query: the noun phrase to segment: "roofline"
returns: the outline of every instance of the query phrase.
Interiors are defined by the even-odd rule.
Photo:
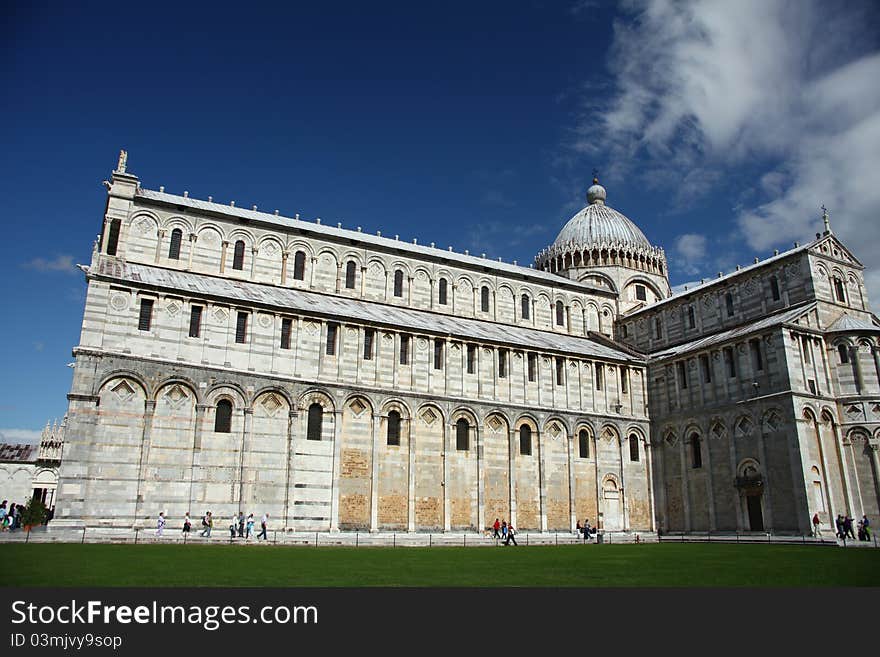
[[[299,219],[242,208],[151,190],[138,186],[135,201],[162,206],[183,206],[199,213],[247,221],[253,221],[290,230],[294,230],[334,241],[356,241],[387,252],[404,251],[443,264],[454,262],[464,267],[535,282],[585,293],[592,293],[615,298],[619,295],[614,292],[536,269],[443,250],[436,247],[419,245],[342,228],[309,222]],[[210,206],[205,209],[198,205]]]

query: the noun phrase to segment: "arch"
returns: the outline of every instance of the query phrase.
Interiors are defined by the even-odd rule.
[[[372,415],[375,411],[372,400],[362,393],[352,393],[345,397],[341,405],[341,409],[349,409],[356,413],[356,415],[361,415],[365,410],[370,412]],[[364,408],[360,411],[356,411],[351,408],[356,402],[362,404]]]
[[[391,410],[395,410],[400,413],[402,420],[410,420],[412,417],[411,411],[409,405],[401,399],[396,397],[394,398],[389,398],[382,402],[380,413],[383,415],[387,415]]]
[[[465,451],[470,450],[470,436],[469,436],[472,425],[468,422],[466,415],[461,415],[454,423],[455,428],[456,450]]]
[[[448,297],[448,279],[441,275],[438,281],[438,303],[441,305],[448,305],[449,300]]]
[[[240,239],[235,241],[233,252],[233,258],[232,269],[237,270],[243,270],[244,268],[245,251],[246,247],[244,240]]]
[[[193,395],[194,399],[198,402],[200,397],[197,384],[192,380],[187,377],[176,375],[165,379],[156,386],[155,396],[150,399],[157,402],[161,397],[164,390],[170,386],[179,385],[187,388],[188,392]]]
[[[630,432],[627,437],[630,453],[630,462],[640,462],[640,451],[639,447],[640,437],[636,432]]]
[[[203,398],[206,404],[213,406],[220,397],[225,396],[232,399],[236,406],[243,407],[248,406],[248,395],[239,384],[230,382],[217,382],[205,391]]]
[[[687,440],[691,446],[692,468],[697,469],[702,468],[702,440],[701,435],[696,432],[687,433]]]
[[[254,403],[262,394],[277,394],[282,396],[285,400],[290,408],[294,408],[294,400],[291,394],[285,389],[276,385],[269,384],[271,385],[266,385],[258,389],[253,395]]]
[[[139,209],[135,213],[131,215],[125,223],[130,226],[137,220],[141,219],[145,219],[153,223],[153,230],[158,230],[161,222],[159,216],[155,213],[151,211],[143,209]]]
[[[294,252],[293,265],[293,279],[303,281],[305,280],[305,273],[307,261],[307,254],[303,249],[298,249]]]
[[[313,401],[308,407],[306,421],[306,440],[321,441],[323,430],[323,416],[326,411],[323,405],[317,401]]]
[[[762,471],[760,464],[754,457],[746,457],[739,462],[736,468],[736,476],[744,478],[753,478],[761,475]]]
[[[483,283],[480,288],[480,308],[481,312],[487,313],[491,311],[491,291],[489,286]]]
[[[404,280],[405,276],[403,269],[399,268],[395,268],[394,272],[393,283],[393,296],[398,297],[403,297],[404,284]]]
[[[456,421],[462,417],[466,418],[472,426],[477,426],[478,422],[478,415],[471,409],[469,407],[459,406],[452,411],[449,416],[449,420],[450,424],[455,424]]]
[[[557,425],[561,432],[566,436],[570,435],[570,427],[568,422],[560,416],[556,415],[552,415],[545,420],[542,432],[543,435],[547,435],[554,436],[553,425]]]
[[[447,419],[446,414],[438,404],[431,402],[425,402],[418,407],[414,417],[420,418],[423,423],[432,425],[439,420],[442,426],[446,423]]]
[[[304,412],[313,403],[321,403],[326,413],[335,412],[336,408],[333,398],[330,393],[323,389],[319,388],[311,388],[303,393],[298,400],[298,410]]]
[[[228,398],[224,396],[216,400],[214,406],[215,410],[214,433],[232,433],[232,417],[234,409],[233,402]]]
[[[113,381],[117,379],[128,379],[135,383],[141,388],[141,392],[146,399],[154,399],[152,389],[140,375],[132,371],[119,369],[121,370],[115,370],[109,373],[103,378],[98,386],[98,394]]]
[[[402,416],[398,410],[394,409],[387,412],[386,431],[386,445],[399,446],[400,444]]]
[[[264,250],[269,243],[273,244],[278,250],[280,252],[284,250],[284,246],[279,238],[273,235],[264,235],[258,242],[257,246],[260,251]]]
[[[618,292],[618,288],[611,277],[595,269],[589,269],[578,277],[578,282],[585,282],[588,284],[596,285],[597,281],[589,279],[599,279],[597,284],[601,287],[603,285],[613,292]]]
[[[168,229],[181,228],[186,234],[194,232],[194,225],[189,219],[180,215],[173,215],[166,218],[162,226],[163,228]]]
[[[539,423],[536,417],[529,413],[521,413],[515,420],[513,424],[514,429],[518,431],[520,426],[527,424],[531,427],[533,431],[538,432]]]
[[[302,239],[296,239],[287,243],[285,250],[291,253],[293,253],[298,250],[304,252],[309,259],[311,259],[315,257],[314,249],[310,243]]]
[[[659,288],[652,280],[645,276],[636,274],[630,277],[623,283],[622,288],[624,290],[628,289],[631,285],[638,284],[644,285],[652,291],[658,299],[663,299],[664,297]]]
[[[171,232],[168,255],[168,259],[179,260],[180,258],[181,249],[183,238],[183,230],[176,226]]]
[[[576,434],[578,442],[578,452],[579,458],[590,458],[592,451],[590,447],[593,440],[593,429],[588,423],[579,423],[576,427]]]
[[[621,440],[619,429],[615,425],[608,423],[602,425],[601,432],[600,430],[599,438],[603,440],[610,440],[615,442],[619,445]]]

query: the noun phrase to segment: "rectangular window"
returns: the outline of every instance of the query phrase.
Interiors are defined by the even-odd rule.
[[[408,364],[409,360],[409,351],[410,337],[407,335],[400,335],[400,346],[399,363],[403,365]]]
[[[726,309],[728,317],[732,317],[734,314],[733,297],[732,293],[727,293],[725,296]]]
[[[248,313],[240,311],[237,314],[235,343],[245,343],[246,341]]]
[[[684,389],[688,389],[688,384],[686,368],[686,363],[683,361],[679,361],[677,364],[679,383],[680,388]]]
[[[499,378],[506,378],[507,374],[507,361],[508,353],[506,349],[500,349],[498,352],[498,368]]]
[[[637,284],[635,287],[636,299],[642,301],[647,301],[646,290],[646,286]]]
[[[475,370],[476,349],[476,345],[467,345],[467,374],[473,374]]]
[[[703,373],[703,378],[705,383],[711,383],[711,370],[709,356],[704,354],[700,356],[700,360]]]
[[[138,325],[138,329],[142,331],[149,331],[151,327],[151,321],[154,301],[151,299],[142,298],[141,300]]]
[[[730,378],[736,377],[736,366],[734,352],[732,348],[728,347],[723,349],[724,354],[724,358],[728,368],[728,374]]]
[[[564,385],[564,359],[560,357],[556,357],[556,385]]]
[[[624,366],[620,366],[621,387],[621,391],[624,395],[628,393],[628,368]]]
[[[373,344],[375,331],[372,329],[364,329],[364,343],[363,360],[372,360],[373,354]]]
[[[282,318],[280,345],[280,349],[290,349],[292,328],[292,318]]]
[[[438,370],[442,369],[443,359],[443,342],[439,339],[435,339],[434,344],[434,369]]]
[[[656,339],[662,339],[662,323],[659,317],[655,319],[655,335]]]
[[[625,325],[621,325],[620,329],[621,331],[621,337],[625,339],[626,338],[628,337],[628,329],[627,325],[623,324]]]
[[[595,384],[597,390],[603,390],[604,368],[602,364],[596,364],[596,380]]]
[[[528,381],[532,382],[536,380],[537,360],[537,355],[530,353],[528,356]]]
[[[813,364],[812,351],[809,338],[806,336],[802,336],[802,347],[804,359],[807,364]]]
[[[753,358],[753,364],[756,371],[763,371],[763,362],[760,343],[760,339],[750,339],[750,345]]]
[[[693,307],[688,307],[688,320],[689,328],[692,329],[696,328],[695,316],[695,312]]]
[[[332,356],[336,354],[336,350],[338,331],[338,324],[334,323],[328,323],[327,328],[327,332],[325,353]]]
[[[808,380],[808,385],[811,393],[815,395],[818,394],[816,385],[815,380],[811,379]]]
[[[189,331],[189,337],[200,337],[201,322],[203,307],[194,305],[191,308],[191,313]]]
[[[770,278],[772,301],[780,301],[780,290],[778,281],[777,277],[774,276]]]

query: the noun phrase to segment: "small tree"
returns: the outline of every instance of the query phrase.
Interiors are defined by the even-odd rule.
[[[21,523],[24,527],[35,526],[42,524],[46,517],[47,511],[45,504],[41,500],[32,497],[22,512]]]

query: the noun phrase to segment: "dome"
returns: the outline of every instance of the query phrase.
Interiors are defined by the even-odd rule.
[[[642,232],[629,218],[605,204],[606,194],[605,188],[598,184],[598,180],[594,178],[593,184],[587,191],[588,205],[570,219],[557,236],[553,246],[566,246],[570,244],[585,246],[614,243],[627,246],[651,248],[651,244]]]

